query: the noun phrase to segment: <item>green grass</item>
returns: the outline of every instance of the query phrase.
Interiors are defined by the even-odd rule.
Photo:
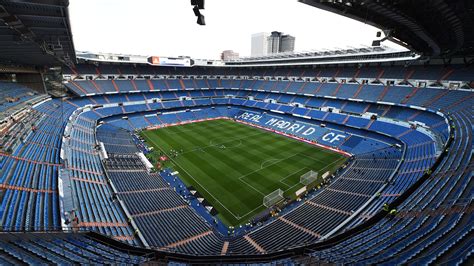
[[[285,196],[294,197],[296,191],[304,186],[299,183],[300,176],[311,170],[317,171],[321,174],[327,171],[333,172],[345,162],[345,156],[273,133],[228,120],[213,120],[141,132],[149,145],[169,155],[171,150],[183,151],[176,158],[172,158],[170,163],[166,165],[179,172],[179,176],[187,186],[194,186],[219,212],[219,217],[225,224],[235,226],[248,222],[252,217],[265,209],[262,203],[264,196],[280,188],[285,191]]]

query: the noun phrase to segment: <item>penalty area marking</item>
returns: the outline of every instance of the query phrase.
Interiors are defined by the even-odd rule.
[[[310,168],[306,167],[304,167],[295,172],[291,173],[285,177],[279,180],[279,182],[280,182],[290,188],[292,188],[293,184],[288,184],[285,182],[283,181],[302,171],[306,169],[310,170]]]
[[[260,191],[249,183],[242,179],[251,174],[259,171],[269,167],[277,163],[298,155],[302,155],[314,161],[323,162],[323,161],[300,152],[301,153],[296,153],[285,158],[277,159],[277,158],[265,160],[265,161],[261,163],[260,168],[253,171],[247,174],[240,176],[238,179],[251,188],[263,196],[266,195]],[[231,211],[223,204],[213,195],[193,176],[183,167],[171,158],[172,161],[180,168],[213,198],[217,201],[216,202],[224,208],[230,214],[236,219],[239,220],[251,214],[264,205],[261,204],[252,210],[242,215],[237,215]],[[268,134],[264,131],[255,134],[251,134],[246,136],[241,136],[233,138],[228,139],[228,141],[222,143],[218,143],[214,144],[217,139],[212,139],[208,142],[212,145],[202,147],[198,147],[185,153],[191,152],[195,150],[200,150],[203,152],[207,152],[203,150],[208,147],[218,146],[228,142],[234,141],[235,138],[240,142],[234,147],[225,147],[228,148],[235,148],[243,144],[242,140],[253,136],[263,134]],[[278,181],[288,187],[291,186],[285,182],[285,180],[295,174],[300,172],[305,169],[310,169],[305,167],[292,174],[288,175]],[[338,162],[346,158],[341,158],[335,161],[321,169],[321,170],[325,169]],[[285,191],[285,192],[290,190],[296,186],[301,184],[297,183]],[[189,130],[183,130],[180,132],[174,132],[177,133],[182,133]],[[149,139],[156,145],[156,142],[150,138]],[[322,149],[321,150],[326,152],[326,150]]]
[[[346,159],[343,157],[335,161],[328,165],[327,165],[323,168],[318,171],[320,172],[325,172],[322,170],[324,170],[336,163],[340,161]],[[290,189],[285,190],[285,192],[286,192],[301,184],[299,182],[297,183],[289,188]]]
[[[213,195],[202,185],[197,181],[197,179],[192,176],[185,168],[180,166],[173,158],[167,155],[167,153],[160,148],[154,140],[150,138],[151,141],[163,152],[168,156],[173,163],[181,169],[197,183],[203,189],[213,198],[225,209],[231,214],[234,218],[239,220],[241,218],[239,218],[223,204]]]
[[[241,176],[238,179],[262,195],[264,196],[267,195],[263,193],[247,182],[243,180],[246,177],[252,174],[269,167],[284,160],[286,160],[293,157],[298,155],[302,153],[300,152],[301,153],[296,153],[287,157],[280,159],[275,159],[266,160],[264,163],[269,161],[272,160],[273,160],[273,163],[266,165],[268,166],[263,167],[263,163],[262,164],[260,169],[257,169],[251,172]]]
[[[269,167],[280,162],[296,156],[302,153],[300,152],[299,152],[284,158],[278,159],[270,159],[265,161],[261,164],[261,168],[259,169],[257,169],[239,177],[238,179],[241,179],[254,173]],[[264,163],[269,161],[272,160],[273,162],[265,166],[263,166]]]
[[[266,195],[260,191],[250,184],[242,179],[239,178],[239,180],[245,184],[250,187],[255,191],[264,196]]]
[[[280,159],[274,158],[272,159],[268,159],[261,163],[260,168],[261,169],[263,169],[267,167],[263,166],[267,163],[282,160]]]
[[[250,211],[245,214],[244,213],[241,217],[240,215],[238,219],[241,219],[251,214],[261,207],[265,205],[261,204],[260,205],[256,207],[256,208]]]

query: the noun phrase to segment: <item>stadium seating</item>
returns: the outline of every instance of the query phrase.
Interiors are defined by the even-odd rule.
[[[115,192],[118,198],[123,202],[126,207],[131,219],[137,224],[148,246],[173,250],[185,239],[211,233],[210,226],[206,224],[168,184],[158,174],[149,174],[137,155],[126,155],[118,151],[114,150],[105,162],[106,167],[108,174],[116,190]],[[123,133],[122,138],[114,140],[118,143],[128,143],[132,138],[129,133],[127,138]],[[194,250],[188,246],[188,252],[197,253],[201,250],[198,247]],[[143,202],[138,206],[136,202]],[[155,229],[160,227],[160,231]],[[186,227],[186,231],[181,229]]]
[[[105,144],[105,149],[109,152],[113,153],[128,154],[133,154],[139,151],[138,150],[134,142],[130,138],[130,133],[120,128],[116,128],[107,124],[106,125],[102,125],[98,127],[97,134],[97,140]]]
[[[22,123],[9,128],[9,138],[3,139],[1,183],[2,187],[0,221],[4,231],[35,231],[58,230],[62,228],[58,180],[69,180],[72,194],[64,196],[75,205],[81,230],[94,231],[137,246],[143,245],[175,253],[202,255],[264,254],[316,243],[363,224],[379,213],[385,203],[391,203],[415,186],[419,186],[397,209],[398,215],[383,218],[367,229],[346,238],[330,248],[317,248],[309,253],[312,258],[339,263],[385,263],[389,264],[443,262],[455,263],[464,261],[472,244],[472,153],[466,151],[472,150],[472,92],[465,90],[327,82],[318,81],[203,79],[180,79],[169,78],[146,80],[73,80],[66,84],[70,91],[82,97],[46,101],[21,118]],[[135,154],[140,151],[130,131],[137,129],[218,117],[250,122],[238,117],[247,112],[263,118],[253,125],[287,134],[292,132],[269,122],[272,118],[314,127],[310,140],[329,147],[356,155],[348,166],[340,171],[332,182],[300,204],[250,231],[234,237],[223,236],[170,187],[160,175],[148,173]],[[0,259],[13,264],[19,260],[30,263],[99,262],[97,252],[79,244],[85,238],[67,235],[64,245],[39,241],[8,240],[4,243]],[[312,70],[312,77],[358,77],[403,79],[408,75],[434,80],[446,75],[447,69],[406,69],[397,67],[381,69],[370,67],[359,70],[353,68]],[[97,68],[79,65],[75,71],[84,74],[170,74],[169,69],[125,66],[101,65]],[[259,69],[253,72],[244,69],[235,71],[242,74],[260,76],[304,76],[307,71],[278,69]],[[220,69],[205,71],[192,69],[176,71],[194,75],[230,74]],[[467,81],[472,78],[464,69],[457,69],[449,75],[450,80]],[[87,104],[96,106],[79,114],[74,112]],[[103,143],[108,159],[101,158],[99,143]],[[341,136],[339,140],[331,142],[327,140],[328,133]],[[128,257],[121,263],[140,262],[142,258]],[[435,163],[440,163],[429,179],[425,177]],[[437,158],[449,141],[450,145],[442,159]],[[378,120],[373,120],[366,113],[377,114]],[[41,251],[54,254],[48,257],[40,255]],[[77,245],[84,253],[78,254]],[[296,133],[302,139],[308,136]],[[423,107],[415,109],[407,105]]]
[[[164,121],[164,122],[169,123],[173,123],[180,122],[186,119],[184,119],[181,114],[181,120],[179,117],[180,113],[176,113],[178,114],[171,114],[167,116],[171,117],[175,117],[171,120],[165,116]],[[392,132],[390,131],[387,133],[391,133],[395,135],[398,135],[405,132],[406,131],[402,129],[401,131]],[[119,124],[116,123],[117,119],[116,121],[110,120],[112,121],[108,121],[108,124],[117,126],[121,125]],[[116,109],[118,113],[116,114],[121,114],[123,110],[124,109],[117,108]],[[167,107],[171,108],[175,108],[180,106],[178,105],[172,105]],[[319,138],[321,138],[324,132],[323,130],[320,136],[319,134]],[[135,127],[131,127],[134,128],[140,128],[143,126],[137,126]],[[131,128],[129,124],[125,127],[130,128]],[[388,174],[392,172],[389,170],[385,172],[389,173]],[[406,187],[402,187],[401,190],[406,189]],[[187,118],[192,120],[192,116]],[[158,120],[156,121],[162,120],[163,117]],[[325,116],[320,116],[321,119]],[[379,123],[383,123],[381,122],[376,122]],[[372,187],[372,191],[373,193],[373,189]],[[121,118],[120,120],[117,121],[121,121]],[[128,119],[131,120],[131,118]],[[336,190],[339,191],[339,189]]]
[[[62,131],[66,123],[66,118],[60,119],[51,115],[59,110],[66,112],[72,110],[72,106],[64,105],[56,101],[48,101],[30,111],[37,119],[34,123],[34,130],[27,126],[23,130],[29,130],[27,135],[12,152],[1,153],[2,175],[1,179],[2,191],[2,206],[0,214],[2,229],[8,231],[38,231],[51,230],[60,228],[59,220],[58,191],[59,149],[61,142]]]
[[[63,145],[65,152],[65,160],[64,171],[66,172],[72,187],[73,206],[80,221],[79,226],[97,230],[102,233],[130,243],[138,243],[131,228],[128,223],[124,213],[117,202],[113,198],[113,194],[112,190],[106,181],[106,177],[102,168],[100,157],[95,147],[96,143],[94,129],[96,125],[95,121],[80,115],[76,117],[76,123],[72,125],[68,138],[68,142]]]
[[[127,250],[122,250],[118,248],[100,240],[82,233],[74,234],[55,233],[20,234],[16,233],[11,234],[2,233],[0,243],[0,263],[3,265],[16,265],[25,263],[32,264],[59,264],[63,265],[70,264],[138,264],[146,262],[153,258],[149,253]]]
[[[466,111],[462,111],[456,114],[456,126],[455,137],[448,158],[438,170],[434,173],[434,177],[426,182],[406,201],[399,208],[399,215],[394,218],[386,218],[370,229],[356,236],[345,241],[331,249],[316,252],[312,255],[322,258],[328,258],[332,261],[342,263],[358,262],[369,263],[385,261],[387,263],[401,263],[406,262],[416,255],[419,259],[411,262],[424,264],[435,261],[456,264],[464,261],[464,257],[453,254],[445,254],[447,250],[446,243],[454,243],[443,239],[460,241],[460,245],[468,248],[466,236],[472,231],[472,214],[469,210],[472,206],[472,191],[468,189],[470,181],[467,173],[460,171],[445,172],[446,169],[455,169],[469,164],[472,154],[458,152],[466,145],[472,145],[472,131],[463,125],[467,122]],[[388,249],[392,249],[393,253],[383,253],[376,254],[377,250]],[[372,249],[366,249],[365,245],[370,245]],[[362,242],[358,240],[366,239]]]
[[[37,92],[17,83],[0,81],[0,120],[3,120],[11,115],[17,111],[23,108],[24,105],[31,105],[39,100],[47,98],[45,95],[42,95]]]

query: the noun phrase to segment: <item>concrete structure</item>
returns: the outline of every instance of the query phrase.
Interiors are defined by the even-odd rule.
[[[268,38],[271,34],[264,32],[260,32],[262,33],[257,33],[252,35],[251,44],[251,56],[264,56],[268,54]]]
[[[283,37],[282,35],[280,46],[280,52],[293,52],[295,49],[295,37],[290,35],[284,35]]]
[[[272,54],[279,53],[280,49],[281,37],[281,32],[279,32],[273,31],[270,36],[268,36],[267,46],[267,50],[268,54]]]
[[[235,52],[232,50],[226,50],[221,53],[221,59],[224,61],[235,60],[239,59],[239,53]]]
[[[290,52],[294,51],[295,45],[295,37],[287,34],[286,35],[281,32],[275,31],[270,34],[262,32],[263,33],[257,33],[252,35],[252,39],[251,54],[252,57],[264,56],[266,55],[279,53],[286,52]]]
[[[272,54],[284,52],[292,52],[294,51],[295,43],[295,37],[290,35],[285,35],[281,32],[274,31],[271,34],[268,38],[268,42],[267,47],[268,54]]]

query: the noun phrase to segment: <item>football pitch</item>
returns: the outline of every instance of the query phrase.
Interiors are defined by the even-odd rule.
[[[229,120],[212,120],[176,126],[173,126],[141,132],[148,145],[163,152],[171,159],[165,166],[179,172],[179,176],[188,187],[193,186],[218,212],[219,217],[226,225],[235,226],[248,222],[254,216],[267,208],[263,204],[263,197],[278,189],[282,189],[285,196],[294,198],[297,190],[304,186],[300,182],[300,176],[312,170],[322,174],[328,171],[333,172],[345,162],[346,158],[340,154],[274,133],[242,124]]]

